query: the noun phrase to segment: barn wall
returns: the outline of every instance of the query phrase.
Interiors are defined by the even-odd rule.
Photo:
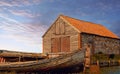
[[[120,54],[120,40],[116,39],[115,39],[104,37],[99,36],[95,35],[85,34],[81,34],[82,38],[82,46],[84,49],[85,45],[85,44],[89,43],[93,44],[93,48],[95,51],[95,53],[102,52],[108,54],[113,54],[111,53],[116,54]]]
[[[51,51],[51,39],[53,38],[60,37],[64,37],[69,36],[70,38],[70,51],[73,51],[78,49],[78,35],[79,35],[77,31],[75,30],[74,29],[72,26],[68,25],[65,21],[60,18],[52,25],[52,26],[48,31],[43,38],[43,53],[50,53]],[[63,32],[65,33],[61,32],[62,30],[61,29],[63,29],[63,27],[61,27],[60,31],[61,34],[55,34],[56,29],[56,25],[61,25],[64,24],[64,27],[65,32]],[[59,33],[58,29],[57,32],[58,33]]]

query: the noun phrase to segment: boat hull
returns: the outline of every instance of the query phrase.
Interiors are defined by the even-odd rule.
[[[9,63],[0,64],[0,71],[12,71],[20,72],[24,71],[22,72],[29,71],[45,71],[54,69],[61,68],[69,67],[81,64],[83,64],[84,58],[84,51],[79,50],[77,51],[76,51],[72,53],[60,56],[55,58],[51,58],[42,60],[35,61],[23,62]]]

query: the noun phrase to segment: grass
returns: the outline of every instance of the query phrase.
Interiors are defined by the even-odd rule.
[[[103,54],[96,53],[98,54],[95,54],[91,57],[92,61],[97,61],[97,60],[101,61],[114,60],[120,60],[120,55],[110,54],[112,55],[108,55],[101,53]]]
[[[4,72],[0,72],[0,74],[16,74],[16,72],[14,71],[7,71],[9,72],[6,71]]]

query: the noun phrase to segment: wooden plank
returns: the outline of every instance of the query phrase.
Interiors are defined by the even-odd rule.
[[[56,26],[55,24],[56,28],[56,34],[60,34],[60,26],[59,22],[56,22]]]
[[[51,43],[52,41],[51,46],[51,52],[54,53],[61,51],[60,50],[60,38],[52,38],[52,39]]]
[[[64,52],[69,52],[70,50],[70,37],[69,36],[67,37],[62,37],[61,40],[61,51]]]
[[[79,33],[78,35],[78,49],[82,48],[81,47],[81,37]]]
[[[59,38],[63,37],[70,36],[70,50],[77,50],[78,48],[79,47],[75,45],[79,45],[78,44],[77,40],[78,42],[78,33],[74,28],[67,24],[64,20],[60,19],[58,19],[54,24],[43,38],[44,38],[44,43],[43,41],[44,45],[43,46],[44,50],[43,48],[44,53],[51,53],[52,48],[51,50],[52,45],[51,47],[52,43],[51,45],[52,42],[51,41],[52,38]],[[58,32],[56,35],[56,30]],[[74,47],[75,46],[75,49]]]
[[[55,59],[52,58],[43,60],[35,61],[20,62],[6,63],[0,64],[0,70],[5,71],[9,71],[7,70],[11,71],[14,71],[19,72],[17,71],[21,72],[19,71],[23,72],[28,71],[44,71],[52,69],[61,68],[63,68],[79,64],[82,64],[83,63],[84,55],[84,51],[82,51],[78,50],[80,51],[75,51],[66,55],[63,55],[59,57],[53,58]],[[77,59],[76,57],[77,55]]]
[[[57,44],[58,48],[57,47],[59,53],[61,50],[61,38],[57,38],[57,40],[58,46]]]
[[[61,22],[60,25],[60,34],[64,34],[65,32],[65,27],[64,22]]]
[[[56,49],[55,38],[52,38],[51,41],[51,51],[52,53],[56,52]]]

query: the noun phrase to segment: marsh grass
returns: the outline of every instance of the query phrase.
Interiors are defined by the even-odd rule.
[[[2,71],[1,73],[0,71],[0,74],[16,74],[16,72],[14,71],[5,71],[7,72]]]
[[[98,61],[96,60],[102,61],[115,60],[120,60],[120,55],[116,55],[112,56],[112,58],[109,57],[112,55],[108,55],[101,53],[103,54],[94,54],[91,58],[92,61]]]

